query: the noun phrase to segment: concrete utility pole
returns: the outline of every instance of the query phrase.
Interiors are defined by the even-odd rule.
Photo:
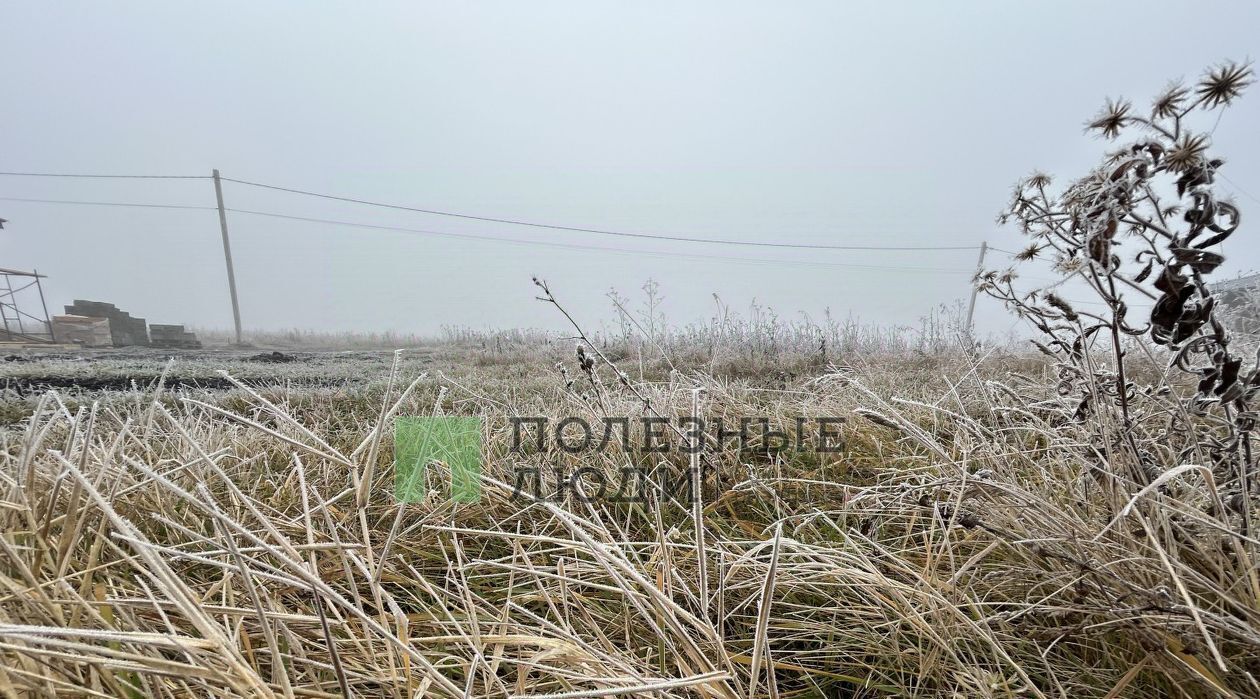
[[[238,297],[236,286],[224,203],[219,170],[213,169],[213,176],[216,198],[228,279],[234,321],[235,335],[235,344],[240,345],[242,341],[241,323],[239,310]]]
[[[979,291],[973,283],[967,315],[968,331],[974,331],[974,313],[978,292]],[[979,257],[976,274],[977,276],[983,272],[983,266],[987,251],[987,241],[981,243]]]

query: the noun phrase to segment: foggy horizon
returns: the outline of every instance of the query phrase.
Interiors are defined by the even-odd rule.
[[[1083,133],[1083,124],[1111,97],[1127,97],[1141,111],[1170,78],[1193,80],[1212,65],[1253,56],[1260,7],[1227,3],[1010,6],[997,3],[848,8],[819,3],[769,7],[711,3],[410,5],[365,8],[79,3],[54,9],[16,5],[0,11],[11,33],[1,50],[9,66],[3,170],[12,172],[209,175],[379,202],[486,217],[640,234],[809,245],[971,247],[963,250],[841,251],[779,249],[630,238],[453,218],[335,201],[223,182],[227,208],[365,225],[360,227],[229,212],[228,220],[244,329],[436,333],[444,327],[562,329],[565,319],[535,298],[531,277],[542,277],[576,318],[593,330],[614,320],[610,288],[638,306],[648,278],[660,283],[667,320],[681,326],[713,315],[714,296],[742,316],[753,302],[787,319],[831,315],[879,325],[913,325],[940,303],[966,302],[980,244],[1018,251],[1025,239],[994,221],[1017,179],[1038,168],[1065,182],[1085,174],[1113,144]],[[151,322],[227,330],[233,323],[211,180],[138,180],[0,177],[0,267],[40,271],[51,315],[76,299],[110,302]],[[1218,188],[1244,202],[1260,194],[1260,98],[1245,94],[1218,122],[1202,124],[1227,162]],[[980,333],[1017,332],[1017,320],[982,295],[976,313]],[[1218,279],[1260,268],[1260,246],[1234,242]],[[20,202],[21,198],[207,207],[167,209]],[[510,242],[394,230],[400,228],[506,239]],[[985,267],[1003,269],[1007,255],[990,250]],[[1052,275],[1027,273],[1029,289]],[[1191,31],[1208,14],[1213,31]]]

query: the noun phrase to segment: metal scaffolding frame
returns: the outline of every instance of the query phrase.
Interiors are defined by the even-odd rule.
[[[34,271],[29,272],[4,268],[0,268],[0,319],[3,323],[3,335],[0,340],[36,343],[54,343],[55,339],[40,280],[46,277]],[[23,292],[29,297],[32,289],[37,292],[41,317],[23,309],[24,305],[34,311],[34,300],[30,299],[27,303],[23,304]]]

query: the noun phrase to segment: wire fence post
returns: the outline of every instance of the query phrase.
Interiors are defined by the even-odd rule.
[[[240,345],[242,341],[241,324],[238,299],[225,210],[219,170],[213,169],[213,178],[224,253],[233,314],[235,335],[235,344]]]
[[[974,334],[974,313],[978,292],[978,288],[973,282],[967,316],[967,327],[969,332]],[[979,258],[977,266],[976,276],[979,276],[983,271],[983,267],[988,247],[986,241],[981,243]]]

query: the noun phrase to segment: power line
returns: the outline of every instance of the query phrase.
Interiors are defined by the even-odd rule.
[[[547,247],[672,258],[706,259],[759,264],[802,265],[835,268],[881,271],[959,273],[972,271],[962,268],[906,267],[823,262],[808,260],[768,260],[693,253],[680,253],[607,247],[577,244],[527,240],[463,233],[441,231],[290,215],[271,212],[228,208],[224,210],[234,213],[322,224],[409,233],[463,239],[470,239],[513,244],[543,246]]]
[[[203,210],[215,211],[217,207],[186,205],[158,204],[123,202],[111,202],[51,199],[8,197],[0,197],[0,201],[11,201],[16,202],[95,206],[170,209]]]
[[[1234,187],[1237,191],[1254,200],[1260,203],[1260,199],[1248,191],[1244,189],[1231,179],[1222,173],[1217,173]]]
[[[110,174],[62,173],[11,172],[0,172],[1,176],[41,177],[60,178],[120,179],[210,179],[208,175],[146,175]]]
[[[247,215],[330,225],[408,233],[460,239],[468,239],[522,245],[671,258],[681,258],[775,265],[798,265],[870,271],[943,273],[963,273],[971,270],[956,268],[890,266],[824,262],[811,260],[788,260],[758,259],[694,253],[680,253],[646,250],[639,250],[547,241],[526,240],[468,233],[461,233],[291,215],[265,211],[225,208],[229,212]],[[0,201],[67,205],[215,211],[218,207],[127,202],[71,200],[0,197]]]
[[[976,250],[979,246],[881,246],[778,243],[702,238],[674,235],[639,233],[534,222],[512,219],[476,215],[413,207],[321,193],[225,177],[224,181],[260,188],[338,201],[405,211],[480,221],[620,237],[712,244],[783,248],[833,250],[880,250],[884,251],[907,250],[939,251],[946,250]]]
[[[248,186],[342,202],[462,219],[610,236],[720,245],[819,250],[922,251],[973,250],[979,246],[892,246],[870,245],[837,245],[794,243],[781,243],[705,238],[677,235],[651,234],[563,225],[428,209],[328,194],[232,178],[223,176],[222,180]],[[4,176],[111,179],[211,179],[205,175],[144,175],[77,173],[7,172],[0,172]]]
[[[1007,250],[990,245],[989,244],[989,249],[1005,254],[1012,257],[1017,257],[1025,254],[1028,251],[1013,251]]]

